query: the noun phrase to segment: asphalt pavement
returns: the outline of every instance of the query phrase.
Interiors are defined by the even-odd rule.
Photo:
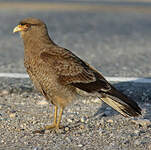
[[[112,9],[111,8],[110,12],[104,11],[78,11],[53,11],[43,10],[39,11],[11,10],[11,4],[9,9],[0,9],[0,18],[1,22],[0,27],[0,72],[25,72],[23,64],[23,45],[21,40],[18,34],[13,34],[12,32],[13,28],[17,25],[20,20],[26,17],[36,17],[41,19],[45,21],[48,27],[49,33],[52,39],[58,44],[71,50],[83,59],[91,64],[108,76],[128,76],[147,77],[151,77],[151,61],[150,57],[151,53],[150,47],[151,35],[150,25],[151,25],[150,13],[130,12],[117,12]]]

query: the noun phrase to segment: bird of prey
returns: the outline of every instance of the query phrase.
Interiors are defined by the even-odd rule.
[[[78,90],[84,91],[84,92],[97,97],[101,100],[126,117],[129,116],[133,116],[133,117],[141,115],[141,110],[137,103],[120,92],[114,87],[102,76],[100,72],[78,57],[70,51],[57,45],[57,44],[52,41],[48,34],[47,28],[45,23],[39,19],[33,18],[25,18],[14,28],[13,32],[20,32],[23,40],[24,46],[24,64],[28,74],[34,85],[41,93],[45,97],[47,101],[51,102],[55,107],[53,124],[45,127],[45,130],[54,128],[59,130],[63,111],[66,106],[70,103],[75,100],[78,95]],[[58,108],[60,111],[58,116]]]

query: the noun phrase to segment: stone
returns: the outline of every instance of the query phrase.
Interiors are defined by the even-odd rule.
[[[4,89],[0,91],[0,96],[8,95],[9,93],[9,91],[5,89]]]
[[[136,145],[140,145],[141,143],[141,141],[137,139],[137,140],[134,141],[135,146]]]
[[[10,118],[15,118],[17,116],[16,113],[11,113],[9,114]]]
[[[80,129],[84,129],[86,127],[84,125],[80,125]]]
[[[110,119],[106,121],[109,123],[113,123],[113,121],[114,120]]]
[[[79,144],[78,147],[83,147],[83,145],[81,144]]]
[[[69,127],[65,127],[65,131],[69,131]]]
[[[83,123],[85,123],[87,120],[87,118],[85,117],[83,117],[79,120]]]
[[[48,102],[45,100],[40,100],[42,101],[38,101],[37,104],[40,105],[48,105]]]
[[[69,118],[67,120],[70,124],[71,122],[72,124],[73,120]]]
[[[144,127],[151,125],[151,121],[147,119],[140,119],[136,120],[132,120],[132,124],[133,123],[137,125],[140,125]]]

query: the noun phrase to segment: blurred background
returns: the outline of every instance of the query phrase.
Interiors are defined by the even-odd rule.
[[[79,0],[45,0],[41,1],[31,0],[0,0],[0,72],[4,72],[25,73],[23,62],[23,44],[19,34],[12,34],[13,29],[19,22],[21,20],[27,17],[35,17],[43,20],[47,24],[50,36],[55,42],[61,46],[71,50],[76,54],[101,71],[104,75],[109,76],[136,77],[151,77],[151,4],[151,0]]]

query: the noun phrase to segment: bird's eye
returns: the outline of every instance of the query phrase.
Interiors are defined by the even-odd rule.
[[[21,27],[22,26],[30,27],[31,25],[27,23],[20,23]]]
[[[32,24],[25,24],[25,26],[29,28],[31,25]]]
[[[21,26],[27,25],[24,23],[20,23]]]

